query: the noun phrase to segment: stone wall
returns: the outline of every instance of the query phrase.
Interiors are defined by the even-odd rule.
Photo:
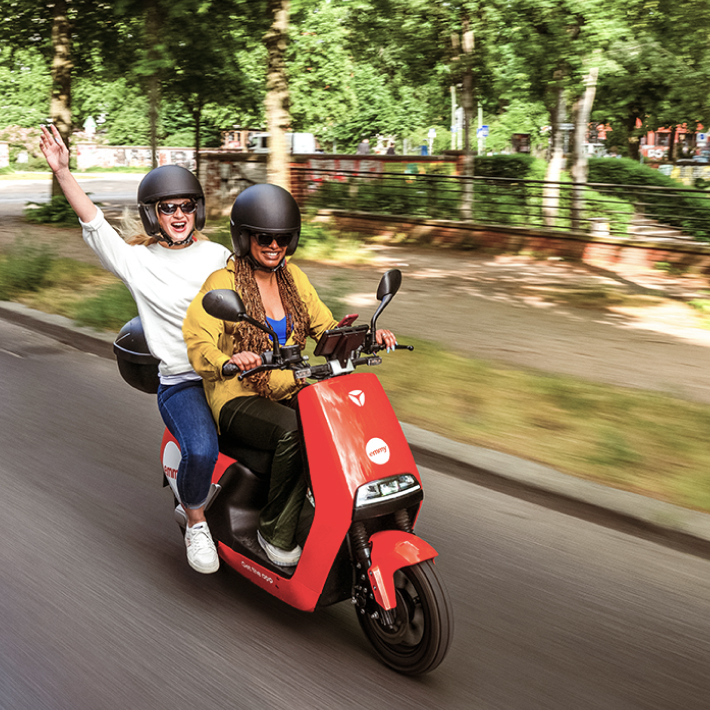
[[[208,220],[228,215],[235,198],[243,190],[252,185],[266,182],[266,154],[254,154],[228,151],[224,150],[202,150],[200,154],[200,166],[199,179],[203,187],[206,199],[206,211]]]
[[[77,143],[75,148],[78,170],[97,167],[104,168],[120,166],[141,167],[150,168],[152,164],[151,155],[151,150],[149,146],[106,146],[90,143]],[[193,148],[171,147],[159,147],[158,152],[158,165],[178,164],[194,171],[195,165],[195,152]]]
[[[200,155],[200,169],[199,178],[205,192],[208,219],[228,215],[236,196],[249,185],[266,182],[266,154],[255,154],[217,150],[201,150]],[[291,167],[303,169],[292,171],[291,191],[302,206],[307,202],[309,186],[315,177],[307,170],[357,171],[371,173],[381,173],[389,170],[403,172],[402,163],[411,171],[423,172],[434,166],[448,165],[452,175],[457,173],[457,157],[396,156],[376,155],[361,156],[343,155],[309,154],[291,156]]]

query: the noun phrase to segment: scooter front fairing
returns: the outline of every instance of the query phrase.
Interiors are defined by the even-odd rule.
[[[316,503],[316,514],[309,538],[328,539],[332,547],[327,554],[335,554],[354,520],[363,520],[373,511],[384,506],[410,507],[413,503],[417,512],[421,501],[421,481],[410,448],[390,403],[377,377],[370,373],[356,373],[344,377],[334,378],[312,386],[299,394],[299,405],[312,487]],[[374,553],[372,574],[381,578],[374,591],[381,606],[391,608],[395,605],[392,576],[397,569],[434,557],[438,554],[430,545],[412,534],[401,530],[377,531],[370,537]],[[398,491],[377,501],[368,509],[369,502],[362,502],[360,492],[370,484],[395,480],[405,474],[415,482],[418,496]],[[416,518],[416,512],[411,519],[412,528]]]

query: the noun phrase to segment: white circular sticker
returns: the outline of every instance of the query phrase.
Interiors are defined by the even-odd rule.
[[[378,438],[373,438],[367,442],[366,448],[366,452],[370,460],[374,463],[380,465],[387,463],[390,457],[390,450],[386,442]]]
[[[165,474],[168,478],[176,479],[178,469],[181,459],[181,453],[179,448],[175,442],[169,441],[166,445],[163,454],[163,467]]]

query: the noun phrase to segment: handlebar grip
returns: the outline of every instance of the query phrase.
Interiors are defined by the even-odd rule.
[[[234,363],[228,360],[222,367],[222,373],[224,377],[232,377],[239,372],[239,367]]]
[[[386,345],[382,345],[375,343],[372,347],[370,351],[374,354],[382,350],[386,350]],[[409,345],[404,345],[396,344],[394,347],[395,350],[406,350],[413,351],[415,346]]]

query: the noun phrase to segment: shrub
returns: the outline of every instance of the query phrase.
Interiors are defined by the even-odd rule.
[[[544,179],[546,162],[526,154],[512,154],[510,155],[483,156],[474,158],[474,176],[480,176],[517,179]]]
[[[710,241],[710,202],[706,196],[701,193],[688,190],[671,178],[653,169],[628,159],[590,158],[588,178],[590,183],[605,183],[615,186],[603,188],[606,195],[613,195],[630,204],[634,205],[636,212],[650,219],[679,228],[700,241]],[[645,187],[668,188],[665,190],[644,190],[634,191],[632,186],[638,185]]]
[[[25,218],[32,223],[43,224],[68,225],[77,226],[78,222],[78,218],[66,199],[67,198],[62,195],[52,197],[50,201],[42,204],[34,202],[28,202],[25,211]]]
[[[626,236],[629,232],[629,226],[632,221],[634,214],[633,206],[627,201],[612,194],[603,194],[591,189],[585,190],[586,216],[593,219],[599,219],[608,221],[610,233],[619,236]]]
[[[24,242],[16,241],[10,250],[0,258],[0,300],[8,300],[20,293],[30,291],[38,291],[44,286],[47,275],[52,265],[54,258],[49,250]]]

